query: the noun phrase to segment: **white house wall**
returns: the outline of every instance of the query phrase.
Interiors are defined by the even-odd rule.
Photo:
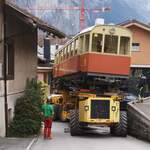
[[[9,123],[11,121],[13,116],[14,108],[16,101],[16,99],[22,95],[23,95],[25,88],[27,79],[31,79],[36,77],[37,59],[37,29],[35,29],[19,20],[16,16],[8,13],[7,16],[7,37],[13,39],[14,43],[14,51],[15,51],[14,55],[15,57],[14,62],[15,66],[14,71],[14,78],[13,80],[9,80],[7,81],[8,93],[8,119]],[[5,135],[5,122],[4,95],[4,82],[1,78],[0,83],[0,137],[4,137]],[[0,9],[0,40],[2,37],[3,33],[2,24],[3,26],[2,17],[2,13]],[[0,59],[1,57],[0,63],[3,59],[3,55],[2,57],[3,51],[3,44],[4,43],[0,42]],[[2,70],[0,70],[1,74]]]
[[[3,137],[5,136],[5,117],[4,113],[5,115],[4,111],[5,113],[4,106],[4,99],[3,95],[5,94],[3,94],[4,92],[3,88],[4,90],[3,86],[4,88],[4,83],[1,79],[0,84],[0,136]]]
[[[36,56],[37,54],[35,45],[36,41],[35,36],[36,38],[36,35],[32,33],[33,34],[28,34],[21,37],[15,38],[15,69],[14,80],[9,80],[8,83],[8,107],[9,111],[11,108],[11,113],[13,114],[10,114],[9,119],[12,119],[14,110],[14,106],[17,98],[21,96],[24,92],[25,87],[26,85],[26,81],[27,79],[31,79],[36,77],[37,58]]]
[[[5,121],[4,110],[5,112],[4,107],[4,96],[3,98],[4,92],[4,84],[3,80],[1,80],[3,74],[2,72],[3,56],[3,50],[4,40],[3,36],[4,38],[3,30],[4,32],[3,23],[4,25],[3,21],[2,6],[1,2],[0,5],[0,136],[3,136],[1,137],[5,136]]]

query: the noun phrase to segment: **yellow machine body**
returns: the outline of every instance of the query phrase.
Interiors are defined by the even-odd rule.
[[[111,125],[113,123],[118,123],[120,118],[120,103],[118,98],[116,97],[89,97],[86,99],[80,100],[79,103],[79,122],[82,122],[92,124],[102,124]]]
[[[63,102],[60,102],[60,99],[63,99],[63,95],[59,94],[54,94],[52,95],[48,98],[52,100],[50,101],[54,104],[61,104]]]

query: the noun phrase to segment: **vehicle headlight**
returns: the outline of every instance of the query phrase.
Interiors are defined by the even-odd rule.
[[[84,110],[87,111],[89,110],[89,106],[84,106]]]
[[[112,111],[116,111],[116,106],[112,106]]]

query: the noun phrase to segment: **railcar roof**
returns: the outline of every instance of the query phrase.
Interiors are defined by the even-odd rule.
[[[78,33],[75,37],[79,35],[84,34],[84,33],[92,31],[95,27],[101,27],[99,26],[104,27],[115,27],[125,29],[129,31],[131,31],[129,29],[119,25],[113,25],[105,24],[103,25],[95,25],[82,30],[82,31]]]
[[[61,47],[61,48],[56,51],[55,55],[61,51],[64,47],[66,45],[72,42],[72,40],[78,36],[83,34],[86,33],[91,32],[94,28],[99,27],[115,27],[125,29],[129,31],[130,32],[131,32],[130,29],[124,27],[119,25],[113,25],[105,24],[103,25],[95,25],[84,29],[77,34],[71,39],[65,43],[65,45]]]

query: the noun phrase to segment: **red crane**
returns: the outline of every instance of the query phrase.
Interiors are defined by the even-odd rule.
[[[85,1],[83,0],[81,0],[81,4],[80,7],[72,7],[68,6],[62,7],[54,7],[56,6],[52,7],[54,6],[48,7],[50,6],[46,7],[48,6],[40,7],[39,6],[37,7],[31,8],[29,5],[29,1],[27,1],[27,3],[28,9],[33,10],[76,10],[80,11],[80,19],[79,17],[80,21],[80,30],[84,29],[85,27],[85,11],[90,11],[98,13],[99,12],[107,12],[111,10],[111,7],[104,7],[104,6],[100,8],[92,8],[94,9],[90,8],[85,8]]]

